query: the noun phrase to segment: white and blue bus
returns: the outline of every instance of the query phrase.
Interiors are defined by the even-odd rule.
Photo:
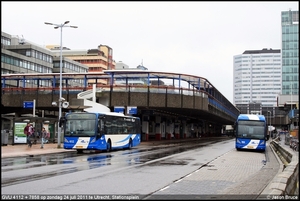
[[[141,141],[141,129],[140,118],[132,116],[125,116],[124,114],[112,112],[110,113],[102,113],[80,112],[71,112],[62,117],[60,121],[60,126],[63,126],[64,138],[64,149],[76,149],[78,153],[82,153],[84,149],[85,150],[102,150],[109,151],[117,149],[124,149],[133,147],[139,145]]]
[[[258,150],[261,151],[265,151],[266,147],[266,141],[268,140],[267,135],[267,124],[266,119],[264,115],[244,114],[240,114],[237,119],[235,123],[235,131],[236,139],[235,146],[237,150],[248,149]]]

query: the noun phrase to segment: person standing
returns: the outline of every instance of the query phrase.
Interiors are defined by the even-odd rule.
[[[24,133],[27,137],[27,141],[28,147],[32,147],[31,137],[33,133],[33,126],[29,123],[27,123],[27,125],[24,129]]]
[[[43,127],[41,133],[40,132],[41,144],[41,149],[43,149],[44,145],[45,140],[46,142],[47,134],[47,130],[46,132],[45,127]]]

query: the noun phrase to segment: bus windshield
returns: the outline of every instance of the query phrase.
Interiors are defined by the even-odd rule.
[[[242,120],[238,122],[237,129],[236,137],[239,138],[261,139],[265,139],[265,126],[264,122],[256,121],[242,121]]]
[[[64,135],[67,136],[87,137],[91,137],[96,135],[96,121],[97,119],[95,114],[87,113],[85,114],[81,114],[71,113],[66,116],[65,130]]]

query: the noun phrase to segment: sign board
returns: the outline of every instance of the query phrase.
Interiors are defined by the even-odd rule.
[[[125,114],[124,113],[124,107],[122,106],[115,106],[114,108],[114,112],[121,113]]]
[[[131,107],[133,106],[127,106],[127,114],[137,114],[137,107],[135,106]]]
[[[27,137],[25,133],[24,135],[24,128],[26,127],[27,123],[19,122],[15,122],[14,127],[14,144],[22,143],[26,143],[27,141]]]
[[[34,102],[32,101],[24,101],[23,104],[23,108],[31,108],[31,110],[34,106]]]

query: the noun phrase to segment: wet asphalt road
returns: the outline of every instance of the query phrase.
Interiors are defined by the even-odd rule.
[[[219,158],[227,153],[235,151],[234,146],[234,139],[228,138],[219,138],[218,140],[214,139],[205,139],[195,140],[178,144],[161,144],[149,146],[141,146],[135,147],[130,150],[125,150],[113,151],[109,153],[94,153],[86,152],[82,154],[72,153],[66,153],[54,154],[23,158],[12,158],[2,159],[2,194],[29,194],[44,195],[51,194],[55,195],[66,194],[93,194],[110,195],[114,194],[119,195],[126,194],[139,195],[143,197],[147,197],[158,194],[163,189],[175,183],[195,171],[209,167],[210,163]],[[244,152],[242,158],[249,154],[255,154],[259,161],[254,173],[259,171],[263,165],[261,162],[268,159],[265,153],[248,153]],[[230,186],[220,186],[216,188],[230,188]]]

